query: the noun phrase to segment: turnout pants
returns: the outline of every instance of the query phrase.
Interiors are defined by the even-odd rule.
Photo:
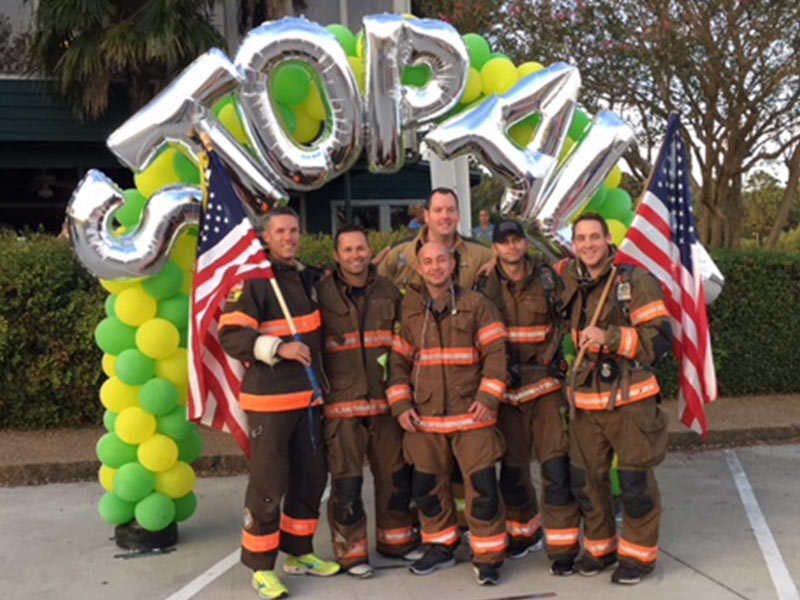
[[[541,525],[543,521],[548,554],[552,559],[577,555],[579,551],[580,513],[570,488],[569,471],[569,441],[562,417],[563,400],[560,390],[521,405],[500,404],[498,426],[506,441],[507,449],[502,461],[500,488],[506,507],[507,530],[513,541],[534,543],[542,537]],[[533,448],[541,468],[542,498],[540,516],[536,492],[532,482],[530,467]]]
[[[339,418],[327,418],[325,424],[325,439],[329,468],[332,478],[332,493],[327,507],[334,552],[338,561],[345,569],[368,560],[367,520],[361,496],[364,459],[368,458],[375,485],[376,539],[378,551],[391,556],[401,556],[416,546],[412,513],[409,507],[411,496],[411,467],[404,462],[402,452],[402,429],[390,413],[371,417]]]
[[[465,515],[469,528],[474,563],[500,565],[503,561],[507,540],[505,525],[505,512],[495,472],[495,463],[502,457],[505,446],[502,435],[495,427],[446,434],[417,432],[406,432],[403,441],[403,448],[406,460],[414,466],[412,489],[419,510],[423,544],[441,544],[454,549],[460,538],[455,504],[451,489],[450,478],[454,465],[458,465],[464,476],[466,499]]]
[[[327,479],[324,448],[321,443],[313,449],[310,437],[308,408],[290,411],[269,413],[247,411],[252,454],[249,464],[250,476],[246,493],[242,539],[242,562],[254,570],[273,570],[278,549],[295,556],[313,552],[312,539],[318,525],[320,501]],[[321,416],[321,409],[315,409],[316,414]]]
[[[584,544],[585,551],[596,557],[617,553],[619,560],[635,564],[647,572],[652,570],[658,557],[658,539],[661,510],[660,496],[653,468],[662,462],[666,454],[667,440],[666,420],[654,396],[610,411],[585,411],[579,409],[571,426],[571,482],[574,495],[585,517]],[[623,526],[621,535],[617,538],[609,475],[614,452],[618,454],[623,511]]]

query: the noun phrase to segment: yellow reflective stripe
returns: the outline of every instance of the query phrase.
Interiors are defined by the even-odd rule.
[[[254,318],[241,311],[232,311],[234,312],[224,313],[220,316],[219,323],[219,329],[230,326],[234,326],[258,328],[258,321]]]
[[[630,318],[633,325],[640,325],[659,318],[664,318],[669,316],[668,310],[662,300],[657,300],[632,311]]]
[[[490,344],[498,340],[506,338],[508,334],[505,325],[500,322],[494,322],[480,329],[479,329],[476,337],[477,345],[482,347]]]
[[[506,384],[500,380],[488,378],[482,378],[479,387],[479,391],[487,393],[496,398],[501,400],[505,397]]]
[[[580,531],[579,528],[549,529],[545,528],[546,542],[548,546],[569,546],[577,544],[579,540]]]
[[[380,543],[388,545],[405,545],[414,542],[414,534],[413,527],[408,526],[406,527],[391,529],[377,529],[377,539]]]
[[[397,384],[387,388],[386,393],[387,399],[390,405],[392,405],[405,400],[412,401],[412,396],[411,389],[409,384]]]
[[[281,531],[298,536],[313,536],[320,520],[314,519],[297,519],[290,517],[285,514],[281,514],[280,527]]]
[[[293,316],[292,320],[298,333],[308,333],[313,332],[320,328],[321,324],[321,315],[319,309],[312,313],[299,316]],[[263,322],[259,326],[259,332],[266,334],[281,337],[292,335],[287,319],[277,319]]]
[[[503,401],[514,405],[526,403],[546,394],[559,390],[562,386],[560,381],[553,377],[546,377],[535,383],[524,386],[515,390],[507,390]]]
[[[639,346],[639,335],[637,330],[633,327],[620,327],[621,334],[618,355],[631,359],[632,359],[636,356]]]
[[[477,364],[480,360],[478,350],[472,347],[460,347],[448,348],[435,347],[420,350],[417,360],[417,365],[422,366],[453,365],[468,365]]]
[[[327,336],[325,339],[325,350],[330,353],[358,349],[361,347],[360,338],[358,333],[346,333],[339,336]]]
[[[439,433],[444,434],[483,428],[495,426],[496,422],[496,418],[490,421],[476,421],[471,414],[461,414],[463,415],[441,416],[442,417],[421,415],[416,425],[418,430],[429,433]]]
[[[508,533],[513,537],[533,537],[541,527],[541,516],[537,514],[527,522],[521,522],[510,520],[505,521]]]
[[[394,335],[392,339],[392,344],[391,348],[393,352],[395,352],[404,356],[410,360],[413,359],[415,352],[415,348],[409,343],[399,335]]]
[[[330,404],[325,404],[323,408],[325,416],[331,418],[339,418],[362,417],[373,416],[389,413],[389,403],[385,400],[359,400],[350,402],[341,402]]]
[[[421,535],[423,544],[436,544],[453,545],[459,540],[458,526],[453,526],[446,529],[432,533],[428,533],[423,530]]]
[[[260,535],[251,533],[243,529],[241,543],[244,548],[254,553],[267,553],[278,549],[280,542],[280,531],[269,534]]]
[[[593,540],[588,538],[584,538],[584,547],[592,556],[599,557],[609,554],[615,551],[617,547],[617,538],[615,537],[597,540]]]
[[[620,538],[619,542],[618,551],[619,556],[627,556],[646,563],[650,562],[654,562],[658,559],[659,550],[658,546],[649,547],[637,545],[627,541],[623,538]]]
[[[534,344],[543,342],[552,328],[549,324],[542,326],[510,326],[508,329],[509,340],[513,343],[520,344]]]
[[[628,401],[623,401],[623,391],[618,389],[615,405],[619,406],[636,402],[655,395],[660,391],[660,387],[654,375],[642,382],[631,385],[628,392]],[[608,406],[611,396],[611,390],[599,393],[589,392],[575,392],[574,396],[576,407],[584,410],[605,410]]]
[[[503,552],[506,548],[508,544],[506,533],[496,535],[485,537],[479,537],[472,534],[470,536],[470,544],[471,548],[475,554],[482,554],[499,552]]]

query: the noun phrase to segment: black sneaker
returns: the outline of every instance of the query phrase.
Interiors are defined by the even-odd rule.
[[[575,570],[575,562],[573,557],[562,557],[553,561],[550,567],[550,574],[556,576],[569,576],[574,574]]]
[[[584,554],[576,563],[577,570],[581,575],[589,577],[596,575],[610,566],[617,562],[617,557],[616,552],[596,558],[588,554]]]
[[[411,572],[417,575],[428,575],[436,570],[451,567],[455,565],[455,560],[452,550],[445,546],[440,544],[432,544],[427,547],[422,558],[413,562],[409,568]]]
[[[611,577],[613,583],[625,585],[633,585],[637,584],[641,581],[642,573],[642,569],[637,565],[627,562],[620,562]]]
[[[478,564],[473,566],[474,571],[477,583],[481,585],[497,585],[499,582],[499,570],[497,566],[488,564]]]
[[[542,550],[544,547],[544,541],[541,539],[535,541],[531,539],[527,539],[511,538],[506,551],[506,556],[511,559],[520,559],[532,552],[536,552]]]

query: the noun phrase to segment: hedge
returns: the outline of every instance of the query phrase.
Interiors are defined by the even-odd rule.
[[[80,265],[67,244],[44,233],[0,233],[0,428],[32,429],[99,424],[103,416],[97,392],[104,378],[100,367],[101,351],[95,346],[93,332],[104,313],[106,293]],[[717,253],[714,258],[728,280],[721,296],[710,308],[715,359],[722,395],[800,393],[800,360],[797,345],[800,334],[800,254],[744,251]],[[332,239],[325,235],[305,236],[300,258],[311,264],[331,264]],[[667,396],[675,394],[677,373],[674,361],[668,361],[659,369]],[[409,234],[401,230],[386,234],[374,233],[371,238],[376,251]]]

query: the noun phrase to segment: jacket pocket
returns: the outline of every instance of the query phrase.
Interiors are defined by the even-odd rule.
[[[667,423],[662,410],[653,397],[621,408],[629,414],[630,420],[627,428],[623,430],[620,457],[620,466],[627,468],[631,467],[650,468],[660,464],[666,456],[668,439]]]

